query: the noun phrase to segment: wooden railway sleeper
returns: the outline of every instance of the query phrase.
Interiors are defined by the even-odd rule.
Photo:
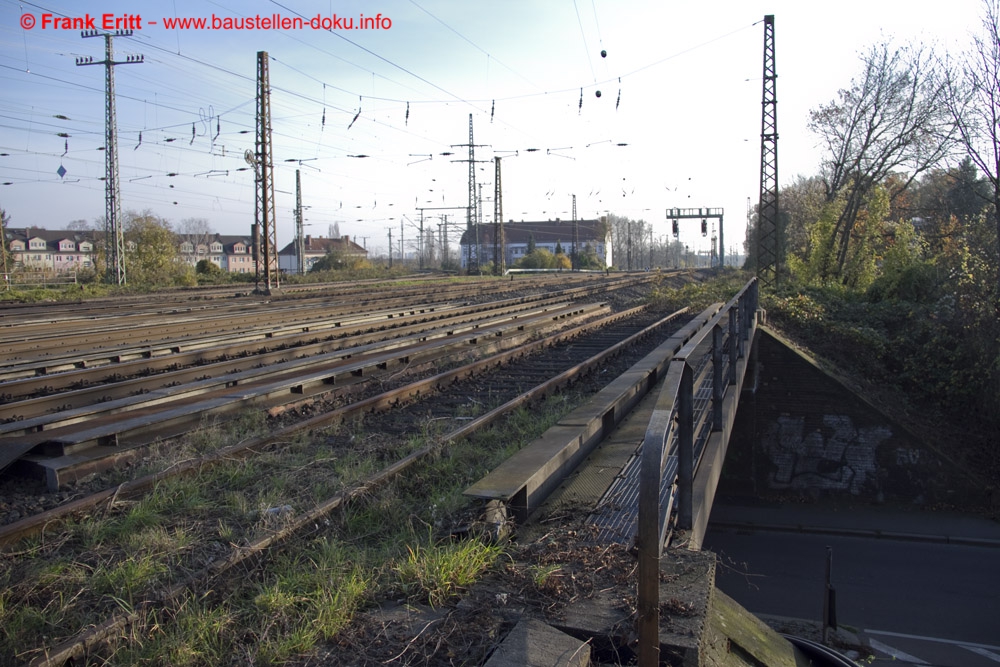
[[[136,417],[126,417],[122,415],[116,417],[105,426],[100,426],[86,429],[78,436],[67,439],[64,447],[68,449],[79,449],[84,446],[88,438],[99,437],[102,432],[109,432],[111,428],[120,433],[122,429],[129,430],[136,432],[137,429],[147,428],[150,421],[151,417],[146,415],[139,415]],[[204,399],[199,399],[199,404],[209,407],[216,405],[215,411],[218,413],[221,410],[228,412],[232,409],[224,406],[226,405],[221,397],[208,400]],[[322,374],[317,374],[309,383],[320,385],[325,384],[326,375]],[[53,432],[44,436],[38,435],[43,442],[55,442],[54,438],[56,434]],[[183,418],[190,421],[190,417],[183,417],[183,411],[182,406],[178,406],[177,409],[182,410],[177,417],[170,417],[169,421],[173,422]],[[56,475],[50,483],[58,485],[61,478],[55,471],[50,471]],[[364,366],[359,366],[353,370],[364,372]],[[79,444],[72,444],[70,443],[79,440]],[[168,415],[173,413],[169,411]],[[83,439],[80,440],[81,435]]]

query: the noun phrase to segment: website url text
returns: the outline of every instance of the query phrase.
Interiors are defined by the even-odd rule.
[[[348,17],[336,15],[326,16],[319,14],[311,18],[285,16],[278,14],[243,17],[221,17],[213,14],[209,17],[171,17],[144,21],[140,14],[107,14],[66,17],[43,12],[36,22],[35,14],[21,14],[21,27],[30,30],[37,26],[44,30],[140,30],[147,26],[161,25],[168,30],[256,31],[263,30],[301,30],[306,29],[330,31],[371,30],[389,30],[392,26],[391,18],[380,13],[374,16],[359,15]]]

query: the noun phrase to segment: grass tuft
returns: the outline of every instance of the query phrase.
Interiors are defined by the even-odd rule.
[[[407,547],[408,555],[395,569],[401,588],[408,595],[425,601],[433,607],[440,606],[475,582],[478,576],[493,564],[502,551],[499,546],[486,544],[476,540],[460,541],[422,546]]]

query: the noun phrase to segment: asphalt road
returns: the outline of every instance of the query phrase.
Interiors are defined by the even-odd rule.
[[[710,526],[703,547],[720,555],[722,564],[717,573],[717,586],[754,613],[815,620],[821,620],[827,548],[833,548],[832,582],[836,592],[838,623],[864,629],[880,657],[896,656],[893,665],[924,664],[961,667],[1000,666],[1000,547],[933,543],[923,541],[779,531],[733,526],[722,528]]]

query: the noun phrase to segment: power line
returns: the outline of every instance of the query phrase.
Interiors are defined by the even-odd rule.
[[[483,111],[470,102],[402,66],[348,38],[342,34],[331,29],[327,31],[333,35],[395,68],[407,74],[456,100],[472,106],[481,112]],[[274,0],[269,0],[274,4],[299,17],[305,20],[309,19],[305,16]]]
[[[512,73],[533,86],[538,87],[535,83],[531,81],[518,72],[511,68],[471,40],[434,14],[419,4],[414,0],[409,0],[412,4],[469,44],[476,49],[487,56],[490,60],[496,62]]]
[[[590,68],[595,85],[596,83],[596,73],[593,67],[592,60],[589,55],[589,51],[583,26],[576,0],[573,0],[573,4],[579,27],[585,55],[587,56],[587,62]]]

